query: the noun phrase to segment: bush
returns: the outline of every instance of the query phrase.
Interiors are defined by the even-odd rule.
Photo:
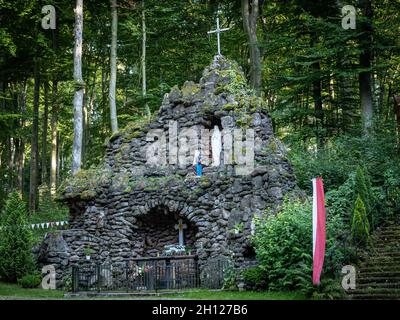
[[[275,216],[269,216],[265,220],[256,221],[256,233],[254,237],[254,243],[258,260],[261,268],[265,275],[265,282],[269,290],[299,289],[299,285],[305,277],[310,283],[311,279],[312,251],[312,243],[311,236],[312,232],[311,215],[311,206],[309,202],[302,202],[299,200],[291,201],[285,200],[281,211]]]
[[[266,277],[265,271],[260,267],[254,267],[242,271],[242,275],[244,279],[245,283],[253,289],[263,289],[267,286]]]
[[[339,216],[346,220],[351,221],[353,211],[354,203],[353,199],[354,195],[355,175],[354,173],[350,173],[346,181],[336,189],[331,189],[326,191],[325,197],[325,201],[327,209],[327,216]]]
[[[26,217],[27,213],[24,202],[20,199],[18,193],[10,193],[2,212],[0,235],[0,277],[7,282],[15,282],[20,278],[27,274],[31,273],[35,268],[34,259],[31,251],[32,245],[32,233],[30,229],[27,225]]]
[[[18,279],[18,284],[24,288],[36,288],[41,284],[42,278],[40,273],[38,272],[36,272],[32,274],[28,274]]]
[[[353,218],[352,225],[352,232],[353,240],[357,243],[363,245],[367,244],[369,237],[370,227],[366,213],[366,209],[362,200],[359,195],[356,200]]]
[[[256,221],[256,233],[253,239],[258,261],[261,263],[258,268],[246,270],[243,275],[248,284],[267,288],[271,290],[300,290],[308,293],[312,288],[312,211],[311,202],[298,199],[291,200],[285,199],[280,212],[275,216],[269,216],[264,220]],[[328,209],[327,214],[326,237],[326,251],[323,275],[327,277],[334,277],[340,274],[343,265],[354,260],[354,248],[350,246],[351,234],[350,226],[346,226],[345,220],[338,214],[331,214]]]
[[[390,168],[384,172],[384,178],[385,178],[383,186],[379,195],[378,194],[379,200],[376,202],[380,205],[377,211],[381,213],[377,218],[379,223],[389,217],[393,218],[393,216],[400,213],[400,171],[398,167],[396,168]]]
[[[223,289],[226,290],[236,290],[237,288],[237,273],[233,265],[229,265],[225,271],[223,285]]]
[[[360,166],[358,166],[356,171],[355,180],[354,193],[355,196],[354,199],[355,202],[358,196],[359,196],[363,203],[364,204],[367,215],[368,217],[371,211],[370,194],[370,182],[368,178],[366,177],[364,168]],[[367,185],[368,182],[368,187]]]
[[[347,295],[341,285],[341,277],[333,279],[329,278],[322,279],[319,286],[318,287],[314,287],[308,294],[310,295],[311,299],[320,300],[327,300],[346,299]]]

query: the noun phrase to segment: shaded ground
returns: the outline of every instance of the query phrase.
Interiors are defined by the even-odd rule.
[[[65,299],[69,300],[96,299],[155,299],[193,299],[197,300],[201,299],[220,300],[300,300],[305,299],[304,295],[294,292],[261,292],[247,291],[243,292],[233,291],[221,291],[199,290],[193,290],[175,294],[164,295],[156,297],[152,296],[118,297],[86,297],[82,296],[78,297],[70,297],[64,298],[64,291],[56,290],[30,289],[25,289],[15,284],[9,284],[0,282],[0,300],[5,299]]]

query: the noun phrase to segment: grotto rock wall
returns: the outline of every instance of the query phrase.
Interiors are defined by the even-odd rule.
[[[200,266],[216,256],[225,256],[234,261],[237,267],[243,268],[256,263],[249,238],[254,230],[254,217],[266,214],[268,208],[273,211],[283,200],[284,195],[296,187],[295,179],[280,142],[274,137],[270,119],[264,110],[263,101],[255,96],[246,83],[243,73],[237,64],[219,56],[204,71],[199,83],[186,82],[181,89],[175,87],[165,96],[157,115],[150,120],[132,124],[109,139],[104,160],[99,168],[79,172],[74,178],[66,182],[59,197],[70,206],[70,229],[63,232],[63,237],[68,245],[68,266],[81,263],[84,259],[84,249],[88,247],[93,250],[92,262],[105,263],[124,263],[133,258],[161,254],[164,244],[178,243],[178,233],[172,226],[180,217],[188,227],[185,231],[185,241],[193,253],[198,254]],[[221,130],[254,129],[255,150],[254,154],[255,166],[248,174],[239,175],[235,164],[225,164],[223,158],[219,167],[205,166],[202,178],[195,178],[191,164],[184,166],[169,163],[162,165],[147,163],[145,150],[157,143],[164,142],[163,138],[155,139],[151,132],[165,133],[169,139],[170,122],[176,122],[178,132],[193,126],[200,135],[201,129],[212,129],[216,124]],[[193,159],[193,147],[188,158]]]

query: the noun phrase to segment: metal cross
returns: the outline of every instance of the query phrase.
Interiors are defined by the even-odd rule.
[[[183,224],[183,220],[179,218],[177,226],[176,224],[175,227],[175,229],[179,230],[179,245],[182,246],[184,245],[184,241],[183,230],[187,228],[187,225],[185,224]]]
[[[214,30],[208,31],[208,34],[217,33],[217,39],[218,49],[218,53],[219,57],[221,55],[220,48],[220,33],[226,31],[230,29],[231,28],[226,28],[220,29],[219,22],[219,17],[216,18],[217,28]]]

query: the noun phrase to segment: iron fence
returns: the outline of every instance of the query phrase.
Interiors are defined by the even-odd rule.
[[[213,261],[200,270],[196,256],[172,256],[168,257],[147,258],[135,259],[128,263],[116,265],[98,265],[76,266],[72,267],[72,288],[74,292],[83,291],[146,291],[173,290],[204,287],[216,289],[222,288],[224,281],[224,276],[230,266],[226,261]]]

